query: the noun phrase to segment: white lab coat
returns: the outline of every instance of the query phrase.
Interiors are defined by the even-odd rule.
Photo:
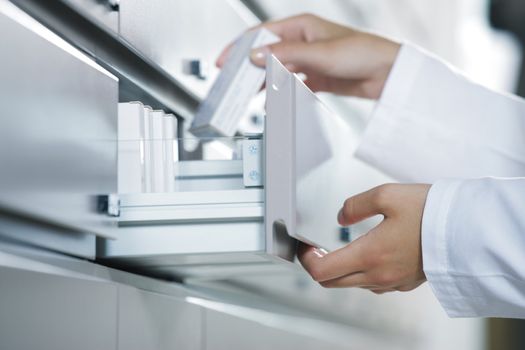
[[[404,43],[357,151],[357,156],[402,181],[433,183],[425,205],[422,227],[423,268],[432,290],[450,317],[489,316],[525,318],[525,100],[512,95],[494,92],[469,80],[443,61],[410,44]]]

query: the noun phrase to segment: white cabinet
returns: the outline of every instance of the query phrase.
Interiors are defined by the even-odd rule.
[[[307,350],[329,349],[336,350],[368,349],[372,350],[395,349],[407,349],[411,348],[407,343],[398,338],[386,336],[382,334],[366,331],[348,326],[343,326],[333,323],[302,317],[290,316],[249,309],[222,307],[227,311],[223,312],[212,309],[206,309],[205,338],[206,336],[205,350],[240,349],[267,350],[265,349],[282,350],[296,349]]]
[[[200,350],[202,346],[203,310],[198,306],[190,304],[181,299],[172,296],[160,294],[120,285],[118,295],[118,349],[127,350],[140,350],[147,349],[152,350],[175,349]]]
[[[95,257],[95,237],[86,239],[85,234],[102,233],[108,222],[98,212],[98,195],[116,191],[116,124],[118,93],[118,80],[78,50],[9,2],[3,0],[0,5],[0,35],[3,46],[0,69],[0,164],[0,211],[18,215],[27,223],[33,223],[25,219],[45,222],[47,231],[56,226],[59,232],[51,239],[35,240],[25,231],[17,233],[15,238],[71,254]],[[81,243],[81,247],[75,247],[62,240],[71,240],[67,232],[74,232],[72,240]]]
[[[143,54],[157,64],[183,84],[186,89],[202,99],[206,94],[218,72],[214,63],[221,50],[247,28],[257,22],[256,18],[243,6],[241,1],[213,0],[151,0],[147,1],[137,0],[121,0],[120,5],[120,35]],[[208,66],[209,76],[204,80],[185,74],[183,69],[188,60],[199,60]]]
[[[0,349],[40,349],[45,350],[68,349],[127,350],[140,349],[161,350],[174,349],[201,350],[203,342],[204,315],[202,307],[187,302],[188,291],[181,285],[139,276],[97,265],[87,261],[27,247],[0,242]]]
[[[0,348],[5,349],[38,349],[45,350],[68,349],[90,350],[94,349],[107,350],[116,349],[117,341],[117,287],[112,284],[94,280],[64,276],[1,266],[0,271]]]

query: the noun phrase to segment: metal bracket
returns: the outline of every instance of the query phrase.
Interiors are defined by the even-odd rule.
[[[97,198],[97,212],[113,217],[120,217],[120,200],[118,194],[110,194],[108,195],[99,195]]]

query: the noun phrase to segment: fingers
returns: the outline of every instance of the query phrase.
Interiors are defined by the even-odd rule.
[[[222,51],[217,59],[215,63],[218,68],[222,68],[223,67],[229,53],[231,49],[234,44],[234,42],[229,44],[222,50]]]
[[[263,23],[254,28],[259,28],[263,27],[280,37],[284,40],[304,40],[308,39],[306,33],[309,32],[309,27],[311,27],[313,21],[316,17],[312,15],[304,14],[282,19]]]
[[[363,267],[363,262],[361,250],[361,246],[357,241],[342,248],[329,253],[320,252],[317,248],[302,244],[299,248],[298,257],[305,270],[310,274],[315,281],[321,282],[331,280],[354,273],[362,272]]]
[[[378,294],[391,291],[408,291],[414,289],[426,280],[421,260],[421,220],[429,185],[391,185],[380,186],[348,199],[339,215],[339,222],[344,225],[353,223],[377,214],[386,216],[382,222],[355,241],[340,249],[326,254],[306,245],[300,247],[299,258],[304,267],[317,282],[328,288],[358,287],[368,289]]]
[[[283,42],[311,42],[341,37],[356,32],[350,28],[325,20],[311,14],[302,14],[279,20],[262,23],[247,30],[256,30],[260,28],[266,28],[281,38]],[[233,42],[223,50],[217,59],[216,64],[219,68],[223,66],[229,52],[233,44]],[[258,64],[263,66],[264,62]]]
[[[330,280],[320,282],[321,285],[326,288],[338,288],[357,287],[370,289],[375,288],[379,288],[379,286],[370,284],[370,280],[366,273],[362,272],[359,272],[351,274],[345,276]]]
[[[285,41],[302,41],[311,42],[315,41],[341,37],[347,35],[357,32],[354,29],[332,22],[311,14],[302,14],[275,21],[267,22],[257,27],[264,27],[279,36]]]
[[[356,223],[373,216],[381,214],[387,216],[389,209],[386,204],[390,195],[388,185],[382,185],[347,199],[338,214],[338,221],[340,225],[347,226]]]
[[[312,15],[300,15],[287,18],[281,20],[266,22],[250,28],[246,31],[255,30],[263,27],[269,30],[278,36],[284,41],[299,41],[306,40],[308,36],[306,33],[309,32],[306,28],[311,27],[311,23],[316,17]],[[230,51],[235,42],[233,42],[223,49],[216,61],[216,65],[220,68],[223,66]],[[262,65],[264,67],[264,61]]]
[[[327,46],[330,43],[326,41],[318,41],[310,43],[299,41],[283,41],[274,44],[254,49],[251,54],[250,58],[254,64],[261,67],[265,66],[267,56],[271,54],[275,55],[279,61],[285,65],[291,65],[302,71],[307,70],[319,73],[326,72],[332,67],[333,63],[330,58],[326,53],[330,51]]]

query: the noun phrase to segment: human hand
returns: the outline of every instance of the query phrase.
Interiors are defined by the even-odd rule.
[[[363,32],[331,22],[310,14],[305,14],[262,24],[257,27],[264,27],[282,38],[281,42],[259,48],[252,51],[251,59],[253,63],[259,66],[265,65],[267,55],[273,53],[290,71],[304,73],[307,77],[305,83],[314,91],[324,91],[342,95],[355,96],[373,99],[379,98],[383,89],[387,77],[395,60],[400,47],[398,43],[392,41],[373,34]],[[216,63],[218,67],[223,67],[231,45],[223,50]]]
[[[426,280],[423,270],[421,247],[421,224],[424,206],[430,185],[422,184],[407,185],[397,184],[386,184],[347,199],[338,215],[339,224],[347,226],[376,215],[384,215],[383,221],[367,233],[344,247],[329,253],[304,244],[300,247],[298,257],[304,267],[317,282],[327,288],[356,287],[368,289],[378,294],[391,291],[406,291],[414,289]]]

